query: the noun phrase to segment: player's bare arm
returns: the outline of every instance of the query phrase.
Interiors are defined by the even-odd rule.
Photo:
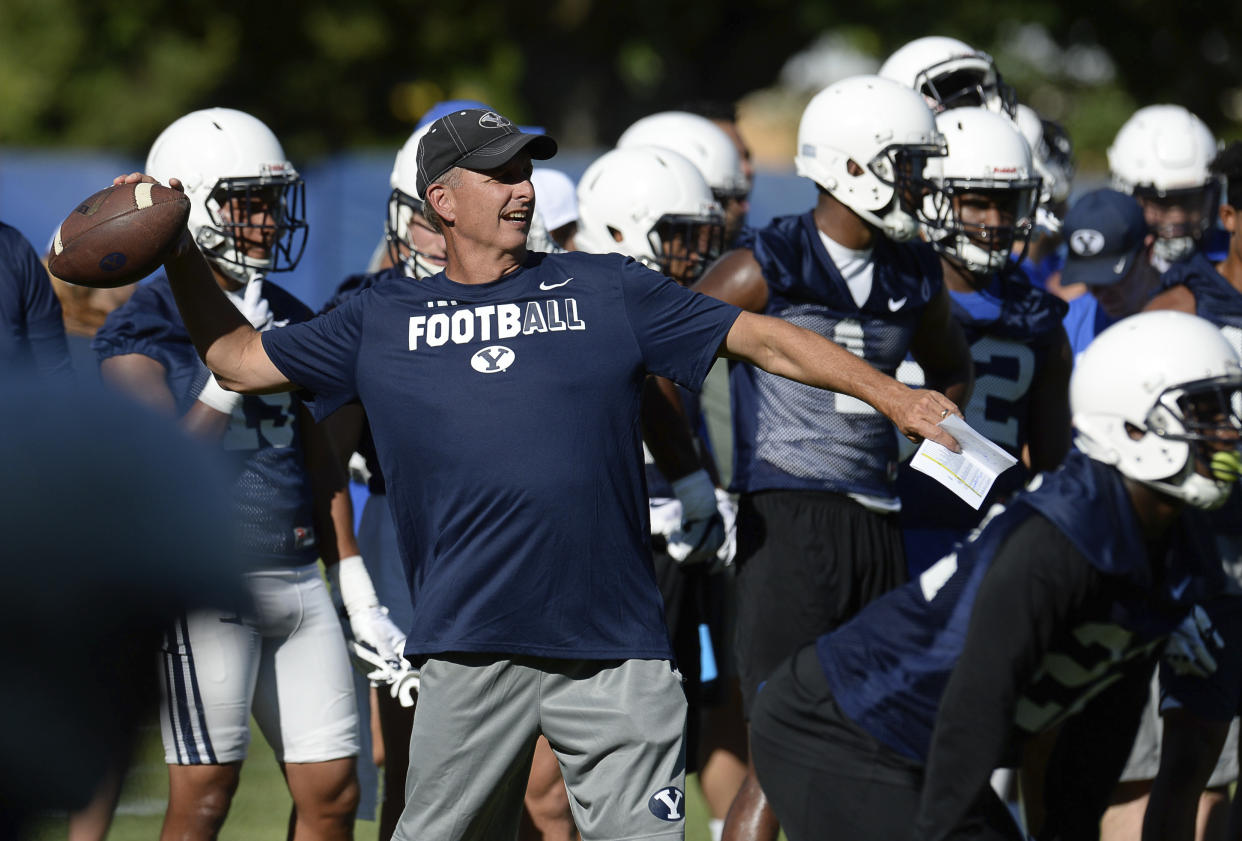
[[[187,227],[179,244],[164,264],[183,319],[200,356],[222,386],[230,390],[246,393],[267,393],[290,390],[294,387],[271,362],[262,346],[261,337],[229,301],[214,280],[208,263],[193,241]],[[113,183],[155,182],[150,176],[135,172],[115,179]],[[171,179],[170,187],[182,190],[179,180]]]
[[[1144,311],[1163,310],[1173,310],[1187,313],[1192,315],[1196,314],[1196,301],[1193,293],[1186,285],[1175,285],[1155,296],[1143,307]]]
[[[763,278],[760,266],[749,249],[736,249],[725,254],[708,268],[702,277],[694,284],[693,289],[751,312],[762,313],[766,307],[768,298],[768,287]]]
[[[905,436],[916,442],[926,438],[956,451],[960,449],[955,439],[937,425],[949,414],[961,414],[957,404],[939,392],[910,389],[844,348],[813,332],[776,318],[743,312],[728,333],[720,352],[729,357],[749,362],[771,373],[813,386],[854,396],[872,406],[893,421]]]
[[[159,412],[175,418],[177,412],[176,400],[167,383],[167,369],[160,361],[140,353],[130,353],[106,358],[100,365],[101,375],[106,382]],[[196,401],[178,422],[193,436],[205,440],[217,440],[224,434],[229,422],[229,415],[213,409],[200,401]]]
[[[960,406],[967,404],[973,387],[974,373],[970,349],[961,324],[952,315],[948,290],[943,285],[938,294],[923,312],[911,341],[910,353],[923,370],[927,387],[940,392]]]

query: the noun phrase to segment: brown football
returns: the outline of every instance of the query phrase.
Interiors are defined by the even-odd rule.
[[[158,268],[183,232],[190,210],[190,201],[180,192],[155,183],[133,183],[111,186],[98,192],[81,202],[60,225],[53,240],[48,266],[53,275],[71,283],[98,288],[119,286],[138,281]]]

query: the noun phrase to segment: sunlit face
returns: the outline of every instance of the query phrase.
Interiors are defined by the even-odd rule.
[[[1014,236],[1014,226],[1018,218],[1017,199],[1010,190],[978,190],[953,196],[953,210],[965,234],[975,244],[986,249],[1003,249],[1007,251],[1012,247]]]
[[[222,198],[217,213],[221,224],[233,236],[234,248],[246,258],[258,260],[268,259],[273,246],[280,237],[281,230],[283,187],[266,188],[254,188],[238,193],[229,193]]]
[[[452,226],[454,237],[473,241],[511,253],[525,249],[535,206],[535,193],[530,179],[532,168],[530,156],[524,152],[518,154],[506,164],[495,169],[483,171],[463,170],[460,182],[456,187],[446,187],[455,195]]]

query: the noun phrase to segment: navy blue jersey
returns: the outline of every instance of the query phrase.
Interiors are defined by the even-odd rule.
[[[995,507],[979,531],[917,579],[869,604],[854,620],[817,640],[817,651],[836,700],[848,716],[883,744],[916,761],[926,761],[940,699],[963,650],[977,590],[996,557],[1005,557],[1007,538],[1030,518],[1038,516],[1051,522],[1090,566],[1111,583],[1107,598],[1094,601],[1058,629],[1034,674],[1001,677],[1018,681],[1011,723],[1015,735],[1030,735],[1052,727],[1110,684],[1126,664],[1149,653],[1178,624],[1193,601],[1219,589],[1222,583],[1211,549],[1200,541],[1204,528],[1181,523],[1163,563],[1152,565],[1120,473],[1073,450],[1059,470],[1044,475],[1006,508]],[[1030,633],[1021,626],[1013,634]]]
[[[742,493],[768,489],[810,489],[892,497],[896,466],[896,444],[891,423],[871,406],[851,396],[825,391],[781,378],[747,364],[731,365],[731,388],[735,441],[733,489]],[[923,243],[895,243],[883,237],[875,237],[873,283],[869,298],[859,307],[823,245],[811,211],[801,215],[776,218],[766,228],[747,232],[742,246],[751,249],[768,286],[766,313],[825,336],[892,376],[906,354],[920,318],[929,302],[939,293],[943,282],[938,257]]]
[[[988,287],[978,292],[950,292],[953,316],[962,324],[970,348],[975,370],[974,388],[963,413],[970,426],[1020,460],[1030,432],[1032,385],[1064,345],[1062,322],[1067,306],[1060,298],[1030,284],[1014,269],[1015,275],[994,278]],[[898,493],[903,502],[901,515],[903,528],[961,530],[960,538],[977,524],[992,502],[1008,498],[1022,487],[1029,476],[1020,463],[999,476],[983,506],[978,511],[952,495],[944,494],[936,481],[903,463],[898,480]],[[913,381],[906,372],[918,366],[908,359],[899,378],[908,385],[922,387],[921,369]]]
[[[231,461],[234,516],[242,550],[255,566],[302,565],[315,562],[317,555],[312,515],[312,497],[305,466],[303,434],[297,419],[300,400],[291,393],[246,396],[233,413],[221,444]],[[164,365],[166,382],[175,400],[178,414],[185,414],[193,406],[209,375],[195,350],[176,305],[168,280],[163,275],[138,287],[128,302],[111,313],[91,343],[100,361],[116,356],[139,353]],[[285,290],[265,279],[262,290],[277,324],[302,322],[311,316],[309,309]]]
[[[524,266],[491,283],[462,286],[441,273],[419,282],[380,282],[310,323],[264,334],[266,353],[289,379],[313,393],[312,409],[319,418],[360,397],[373,431],[401,544],[415,614],[405,650],[416,657],[456,650],[592,659],[671,657],[653,570],[639,418],[641,386],[650,372],[697,389],[740,310],[690,291],[620,255],[530,253]]]
[[[0,221],[0,373],[33,372],[66,380],[72,371],[60,304],[53,291],[50,279],[35,250],[20,232]]]

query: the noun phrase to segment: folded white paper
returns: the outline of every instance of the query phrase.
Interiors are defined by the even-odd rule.
[[[981,507],[997,476],[1015,464],[1018,460],[970,427],[964,420],[953,414],[938,424],[953,436],[962,448],[962,453],[955,453],[941,445],[925,439],[912,458],[911,467],[935,479],[977,510]]]

